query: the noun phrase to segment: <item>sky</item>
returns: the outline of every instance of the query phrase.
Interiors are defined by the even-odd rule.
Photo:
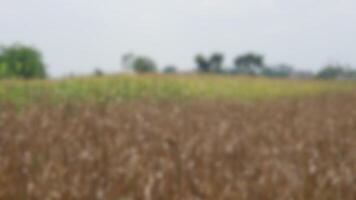
[[[17,42],[34,46],[42,52],[50,74],[53,78],[70,74],[85,74],[93,72],[96,67],[108,72],[116,72],[122,69],[120,62],[122,55],[129,52],[152,57],[161,68],[168,65],[175,65],[180,70],[188,70],[195,67],[194,56],[199,53],[209,55],[214,52],[222,52],[225,56],[225,66],[231,66],[234,56],[253,51],[264,55],[268,64],[288,63],[298,69],[314,71],[329,63],[337,63],[350,65],[356,67],[356,11],[356,0],[350,0],[186,0],[4,0],[0,0],[0,44],[7,45]]]

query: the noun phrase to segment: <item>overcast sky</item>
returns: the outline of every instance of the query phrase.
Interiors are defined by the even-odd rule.
[[[316,70],[326,63],[342,63],[356,66],[356,0],[196,0],[0,0],[0,43],[7,44],[18,42],[34,46],[41,50],[49,67],[49,71],[52,76],[59,76],[71,73],[91,73],[96,66],[106,71],[116,71],[120,69],[119,63],[122,53],[131,52],[149,56],[156,60],[160,67],[173,64],[184,70],[194,67],[193,56],[198,53],[209,54],[216,51],[226,54],[226,65],[231,65],[233,56],[250,51],[254,51],[264,54],[268,64],[288,63],[300,69]]]

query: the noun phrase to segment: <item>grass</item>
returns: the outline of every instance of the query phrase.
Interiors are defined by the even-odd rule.
[[[40,102],[60,103],[71,102],[117,102],[142,99],[165,100],[232,100],[247,101],[266,100],[280,98],[295,98],[331,92],[340,92],[349,91],[355,88],[355,82],[345,81],[296,80],[273,79],[240,77],[202,76],[174,76],[152,75],[138,76],[122,75],[120,76],[90,77],[56,80],[36,80],[32,81],[16,80],[4,80],[0,81],[0,103],[9,103],[19,105]]]

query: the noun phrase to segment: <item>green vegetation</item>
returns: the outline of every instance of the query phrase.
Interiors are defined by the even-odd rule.
[[[342,66],[338,65],[329,65],[325,67],[317,74],[316,78],[326,79],[355,79],[356,77],[356,70]]]
[[[254,75],[257,74],[257,71],[265,66],[264,61],[264,57],[261,55],[252,53],[248,53],[237,57],[234,62],[235,66],[236,69],[238,73]]]
[[[32,78],[46,78],[45,64],[43,63],[41,53],[37,50],[35,48],[19,44],[15,44],[10,46],[0,46],[0,78],[23,78],[27,79]]]
[[[198,72],[205,73],[218,73],[222,72],[223,62],[224,62],[224,58],[223,54],[219,53],[214,53],[208,58],[204,57],[204,55],[200,54],[195,57],[195,61],[197,65],[198,69],[197,67]]]
[[[170,76],[156,75],[147,75],[135,76],[123,75],[121,76],[109,76],[86,78],[78,78],[58,80],[4,80],[0,81],[0,103],[10,103],[20,105],[36,102],[61,103],[72,102],[119,102],[129,100],[145,99],[160,100],[232,100],[247,101],[266,100],[278,98],[295,98],[331,92],[343,92],[353,90],[356,82],[346,81],[296,80],[278,79],[273,80],[264,78],[230,77],[224,76],[218,76],[174,75]]]
[[[133,72],[142,74],[143,73],[153,73],[157,71],[157,66],[153,59],[150,58],[146,56],[138,56],[131,53],[127,53],[122,56],[122,64],[126,70],[127,69],[133,71]]]

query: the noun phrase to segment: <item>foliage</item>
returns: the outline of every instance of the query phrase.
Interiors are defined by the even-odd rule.
[[[46,78],[46,73],[45,64],[43,63],[41,53],[36,49],[32,47],[26,46],[20,44],[16,44],[11,46],[4,46],[0,48],[0,78],[23,78],[27,79],[32,78]]]
[[[205,73],[210,71],[209,61],[202,55],[200,54],[196,56],[195,59],[196,64],[197,63],[199,73],[200,72],[205,72]]]
[[[236,69],[238,73],[248,74],[253,75],[253,74],[257,74],[257,70],[261,69],[264,65],[264,57],[261,55],[253,53],[248,53],[237,57],[234,62],[235,66]]]
[[[215,53],[211,56],[210,61],[210,71],[217,73],[221,72],[223,66],[224,58],[223,54],[219,53]]]
[[[137,56],[133,54],[129,53],[127,54],[125,54],[122,58],[122,64],[125,69],[133,70],[134,72],[139,73],[152,73],[157,71],[157,67],[155,63],[151,58],[144,56]]]
[[[209,72],[218,73],[222,71],[223,64],[224,58],[223,54],[219,53],[213,53],[210,58],[207,58],[200,54],[196,56],[195,60],[197,64],[199,73],[200,72],[206,73]]]
[[[338,78],[341,79],[355,79],[356,77],[356,70],[354,70],[338,65],[329,65],[320,70],[318,74],[317,75],[318,78],[325,79],[334,79]]]

